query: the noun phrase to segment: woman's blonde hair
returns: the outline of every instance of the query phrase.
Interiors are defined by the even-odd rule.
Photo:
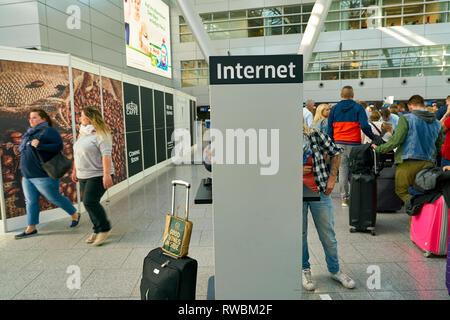
[[[82,111],[84,114],[90,121],[98,135],[101,139],[104,139],[111,140],[111,132],[110,127],[106,124],[100,112],[96,107],[90,106],[85,106],[87,107],[83,107]]]
[[[311,135],[312,131],[318,130],[318,129],[314,127],[310,127],[306,125],[306,122],[304,118],[303,119],[303,133],[309,136]]]
[[[325,119],[327,118],[323,116],[322,113],[326,108],[332,108],[327,104],[320,104],[317,108],[313,122],[313,124],[315,124],[320,120]]]

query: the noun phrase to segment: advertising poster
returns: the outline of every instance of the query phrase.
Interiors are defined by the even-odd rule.
[[[165,106],[166,126],[167,148],[167,158],[171,158],[172,156],[172,151],[174,148],[174,142],[172,139],[172,135],[174,131],[174,103],[173,94],[167,93],[165,93]]]
[[[125,117],[126,136],[127,148],[128,177],[130,177],[143,171],[142,165],[141,128],[141,112],[139,102],[139,87],[135,85],[123,82],[123,88]]]
[[[126,41],[126,60],[128,66],[150,72],[164,77],[171,78],[171,51],[169,11],[169,6],[160,0],[124,0],[125,39]]]
[[[106,123],[110,126],[113,139],[113,144],[112,159],[115,171],[113,181],[114,185],[123,181],[127,178],[126,166],[125,133],[123,109],[122,94],[122,85],[121,81],[105,77],[102,77],[103,116]]]
[[[155,115],[156,141],[156,146],[157,164],[167,159],[166,146],[166,140],[165,133],[166,135],[165,118],[165,109],[164,96],[164,92],[156,90],[154,90]]]
[[[74,98],[74,107],[76,130],[78,135],[80,124],[81,124],[80,119],[82,108],[86,106],[92,106],[96,107],[101,112],[101,103],[100,82],[100,78],[98,75],[83,71],[73,68],[72,71],[73,82]]]
[[[3,186],[7,218],[26,215],[25,202],[21,182],[22,177],[19,166],[20,162],[20,154],[18,147],[24,134],[29,126],[29,113],[32,108],[44,109],[52,119],[54,128],[58,130],[63,140],[63,154],[73,160],[72,148],[73,144],[71,111],[70,104],[70,95],[68,67],[31,63],[0,60],[0,152],[3,180]],[[74,203],[76,203],[76,185],[71,180],[67,173],[61,180],[60,191]],[[42,196],[40,202],[41,211],[56,208]]]
[[[155,157],[155,152],[154,129],[154,118],[153,95],[153,90],[149,88],[144,87],[140,87],[141,93],[141,103],[142,119],[143,139],[144,161],[144,169],[147,169],[156,164]]]
[[[142,172],[142,161],[141,138],[141,133],[139,132],[126,133],[127,145],[127,150],[128,172],[128,176],[129,178],[141,172]]]

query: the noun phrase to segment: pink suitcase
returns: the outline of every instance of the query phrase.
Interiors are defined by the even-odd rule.
[[[449,230],[448,226],[449,222],[449,210],[442,196],[433,203],[425,204],[424,205],[419,215],[412,216],[410,233],[412,241],[423,250],[425,257],[429,257],[431,254],[440,255],[447,255],[447,241],[449,234]]]

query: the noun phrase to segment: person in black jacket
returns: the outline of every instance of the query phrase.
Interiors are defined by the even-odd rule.
[[[26,204],[27,220],[28,226],[25,231],[15,236],[16,240],[37,234],[36,224],[39,224],[39,215],[40,211],[39,200],[40,195],[44,196],[52,203],[66,211],[72,218],[71,228],[76,227],[79,222],[80,215],[72,204],[70,200],[62,195],[59,190],[60,184],[60,180],[55,180],[49,177],[45,170],[42,167],[37,152],[40,154],[44,162],[49,160],[62,150],[63,146],[62,138],[56,129],[53,128],[51,119],[45,111],[40,109],[31,109],[29,119],[30,126],[27,131],[23,136],[19,148],[21,156],[20,165],[22,176],[22,185]]]

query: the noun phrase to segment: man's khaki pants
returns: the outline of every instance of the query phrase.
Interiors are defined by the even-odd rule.
[[[404,203],[410,195],[408,192],[408,188],[414,184],[415,178],[417,173],[426,167],[433,166],[433,163],[429,161],[419,160],[406,160],[397,166],[395,178],[395,191],[396,193]]]

